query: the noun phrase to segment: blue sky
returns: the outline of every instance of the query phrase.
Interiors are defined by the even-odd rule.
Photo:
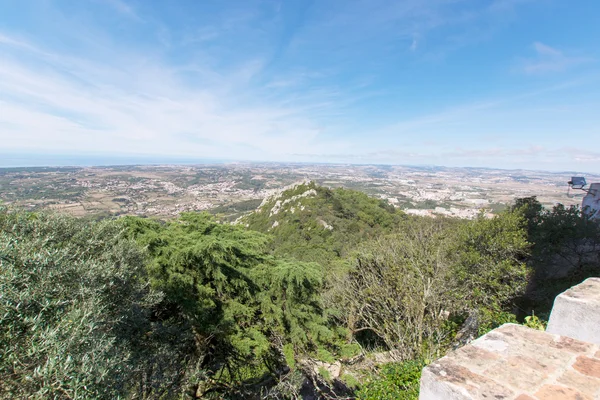
[[[1,0],[0,5],[0,151],[29,153],[149,155],[250,160],[376,163],[600,171],[600,2],[593,0],[369,0],[159,1],[137,0]]]

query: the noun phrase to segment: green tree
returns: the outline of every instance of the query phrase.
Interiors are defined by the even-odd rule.
[[[516,199],[514,204],[511,206],[510,210],[521,214],[525,220],[527,225],[527,232],[529,236],[531,236],[536,227],[539,225],[543,212],[543,208],[542,204],[538,201],[536,196],[530,196],[532,197],[518,198]]]
[[[560,203],[551,209],[541,209],[538,202],[534,207],[518,208],[517,212],[523,212],[528,221],[528,239],[532,244],[531,258],[527,261],[533,272],[528,284],[526,296],[522,305],[525,314],[529,314],[533,311],[540,315],[548,315],[555,297],[563,291],[589,277],[600,275],[600,222],[592,219],[577,206],[566,207]],[[517,200],[517,204],[522,204],[524,200]],[[531,209],[536,210],[532,214]]]
[[[269,376],[275,377],[286,363],[283,347],[291,343],[298,351],[311,349],[332,336],[327,326],[320,298],[323,277],[320,267],[314,264],[272,258],[267,248],[268,239],[265,235],[234,225],[218,224],[210,214],[185,213],[178,219],[163,223],[130,217],[124,221],[138,242],[146,247],[152,257],[148,270],[154,287],[165,292],[166,296],[160,307],[167,313],[175,313],[188,321],[193,328],[196,346],[195,351],[212,384],[197,388],[206,393],[242,390],[241,386],[253,384]]]
[[[526,264],[526,259],[529,253],[529,245],[523,219],[519,213],[509,212],[504,212],[492,218],[479,217],[462,225],[458,230],[451,252],[454,257],[453,275],[457,281],[458,287],[462,289],[456,292],[470,307],[475,308],[483,307],[488,309],[503,310],[512,308],[515,300],[524,293],[529,275],[529,271]]]

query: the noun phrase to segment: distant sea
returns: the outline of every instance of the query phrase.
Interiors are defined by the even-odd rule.
[[[29,167],[62,167],[73,166],[77,167],[96,166],[137,165],[183,164],[220,164],[230,162],[232,160],[224,160],[200,158],[183,157],[145,156],[135,155],[131,156],[125,155],[94,155],[90,154],[72,155],[50,154],[26,154],[4,153],[0,152],[0,168]]]

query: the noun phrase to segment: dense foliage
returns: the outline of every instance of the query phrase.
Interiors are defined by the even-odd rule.
[[[519,199],[514,206],[493,217],[470,220],[408,217],[381,201],[351,190],[323,188],[310,183],[298,185],[264,202],[262,206],[236,224],[223,223],[222,214],[186,213],[168,222],[134,217],[98,221],[0,208],[0,398],[110,399],[249,398],[347,397],[417,399],[421,366],[453,348],[505,322],[523,321],[531,327],[542,330],[549,303],[560,290],[600,272],[600,226],[575,207],[544,210],[534,198]]]
[[[419,386],[422,368],[425,366],[425,362],[418,360],[411,360],[400,363],[391,363],[383,365],[378,372],[377,376],[366,381],[362,388],[356,394],[357,399],[362,400],[417,400],[419,393]]]
[[[593,220],[577,206],[565,207],[561,203],[550,209],[544,209],[534,196],[518,200],[513,207],[513,212],[522,214],[526,219],[528,240],[533,243],[532,254],[527,261],[533,271],[532,275],[528,281],[526,295],[521,304],[523,310],[526,314],[533,310],[541,316],[548,316],[555,298],[559,293],[589,277],[600,276],[600,225],[597,220]]]
[[[394,350],[399,359],[434,358],[446,351],[455,333],[456,325],[451,322],[473,313],[493,327],[504,321],[493,321],[513,306],[512,300],[524,293],[528,268],[521,260],[528,247],[522,227],[522,218],[517,214],[507,213],[492,219],[480,218],[470,221],[412,218],[403,222],[398,233],[379,238],[362,246],[356,256],[352,267],[333,288],[337,301],[344,306],[344,320],[352,332],[369,330],[385,343],[386,348]]]
[[[180,370],[185,367],[189,338],[180,329],[172,330],[152,320],[152,309],[161,299],[161,295],[150,290],[145,275],[143,254],[135,244],[126,238],[121,227],[113,222],[88,223],[71,217],[45,214],[14,212],[0,208],[0,377],[0,396],[7,398],[113,398],[129,395],[133,398],[142,398],[148,395],[157,396],[180,392]]]
[[[267,252],[267,238],[262,234],[234,225],[219,224],[208,214],[187,213],[175,220],[164,223],[129,217],[124,222],[138,242],[147,248],[152,260],[148,266],[152,287],[165,293],[165,298],[159,307],[170,319],[174,313],[189,322],[192,327],[195,340],[195,350],[200,364],[212,383],[207,392],[237,392],[241,388],[283,373],[286,361],[283,350],[286,345],[291,345],[294,351],[310,351],[331,340],[334,335],[327,326],[319,294],[324,279],[318,265],[292,260],[276,259]]]
[[[251,229],[272,235],[271,247],[276,254],[305,261],[316,261],[322,264],[345,258],[359,243],[387,232],[391,232],[403,218],[403,214],[397,211],[385,201],[372,198],[363,193],[342,188],[332,189],[318,186],[311,182],[296,186],[271,199],[264,204],[256,211],[243,220]]]

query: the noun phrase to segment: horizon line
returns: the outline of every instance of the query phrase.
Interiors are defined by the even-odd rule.
[[[204,166],[234,164],[238,163],[245,164],[273,164],[296,165],[335,166],[384,166],[414,168],[475,169],[480,170],[517,171],[540,172],[554,174],[568,173],[573,174],[585,174],[593,176],[600,176],[600,174],[587,171],[564,170],[556,171],[540,169],[516,168],[506,168],[475,166],[449,166],[438,164],[407,164],[383,162],[367,162],[363,163],[351,162],[311,161],[288,161],[266,160],[225,159],[201,157],[185,156],[138,154],[125,154],[111,155],[103,153],[86,153],[90,157],[112,159],[115,163],[110,162],[88,163],[83,161],[72,163],[50,162],[46,164],[41,163],[4,165],[0,159],[0,170],[27,168],[108,168],[112,167],[175,166]],[[0,152],[0,155],[7,155],[16,158],[38,156],[53,158],[69,158],[86,157],[82,154],[78,155],[72,154],[6,153]],[[153,158],[160,160],[154,161],[147,160]],[[131,162],[122,160],[131,158]],[[140,163],[143,159],[147,161]]]

